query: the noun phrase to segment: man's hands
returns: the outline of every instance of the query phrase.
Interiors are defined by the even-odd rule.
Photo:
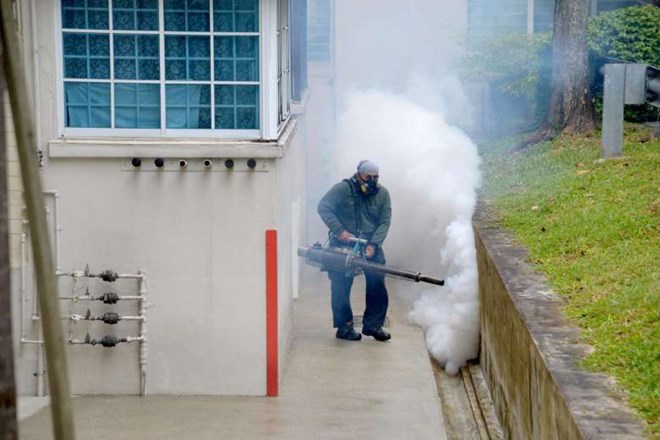
[[[344,230],[335,237],[341,242],[348,243],[351,238],[355,238],[355,236],[346,230]],[[372,244],[368,244],[364,249],[365,258],[369,259],[374,257],[376,251],[376,247]]]
[[[346,230],[343,230],[337,237],[337,239],[345,243],[348,243],[350,238],[352,238],[355,236]]]

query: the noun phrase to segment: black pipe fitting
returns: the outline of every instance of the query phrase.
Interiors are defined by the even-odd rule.
[[[115,304],[119,301],[119,297],[117,293],[113,292],[108,292],[103,294],[103,295],[100,299],[106,304]]]
[[[84,343],[94,346],[98,344],[102,345],[104,347],[113,347],[122,342],[127,342],[127,338],[119,338],[115,336],[111,335],[105,336],[100,339],[92,339],[88,333],[84,339]]]
[[[154,165],[158,168],[162,168],[164,165],[164,160],[161,158],[156,158],[154,161]]]
[[[137,158],[132,158],[131,163],[133,167],[138,168],[141,166],[142,161],[141,159],[136,157]]]
[[[121,342],[125,342],[125,339],[109,335],[110,336],[105,336],[99,341],[95,341],[100,344],[104,347],[113,347],[117,345],[117,344]],[[94,341],[96,340],[92,340],[92,344]]]
[[[256,166],[256,160],[254,159],[249,159],[248,158],[247,165],[250,169],[254,169]]]
[[[105,323],[108,324],[116,324],[118,323],[120,319],[118,313],[112,312],[108,312],[104,313],[101,320]]]
[[[231,169],[234,167],[234,161],[231,159],[226,159],[224,163],[226,168]]]
[[[98,275],[102,280],[108,282],[112,282],[116,281],[119,277],[117,273],[113,270],[105,270]]]

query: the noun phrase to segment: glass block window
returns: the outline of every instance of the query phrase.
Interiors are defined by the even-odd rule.
[[[468,33],[471,38],[486,38],[505,33],[518,33],[522,34],[527,33],[528,11],[528,0],[468,0]]]
[[[553,28],[554,16],[555,0],[536,0],[534,3],[534,32],[537,33],[551,32]]]
[[[260,130],[260,104],[261,100],[259,14],[259,0],[61,0],[64,111],[66,128],[149,129],[165,132],[169,129],[240,130]]]
[[[330,0],[309,0],[308,3],[308,53],[309,61],[316,62],[329,62],[331,58],[332,6]]]

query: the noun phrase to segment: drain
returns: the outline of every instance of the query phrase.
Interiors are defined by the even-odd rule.
[[[353,318],[354,327],[362,327],[363,323],[363,315],[354,315]],[[386,316],[384,322],[383,327],[388,328],[390,327],[390,324],[389,317]]]

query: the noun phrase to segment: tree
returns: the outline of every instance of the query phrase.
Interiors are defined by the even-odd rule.
[[[589,68],[587,46],[587,23],[589,7],[589,0],[556,0],[554,15],[554,28],[552,40],[552,67],[551,94],[549,107],[543,122],[535,134],[514,148],[522,149],[529,145],[553,139],[562,132],[583,132],[592,131],[595,127],[595,115],[593,103],[589,87]]]

